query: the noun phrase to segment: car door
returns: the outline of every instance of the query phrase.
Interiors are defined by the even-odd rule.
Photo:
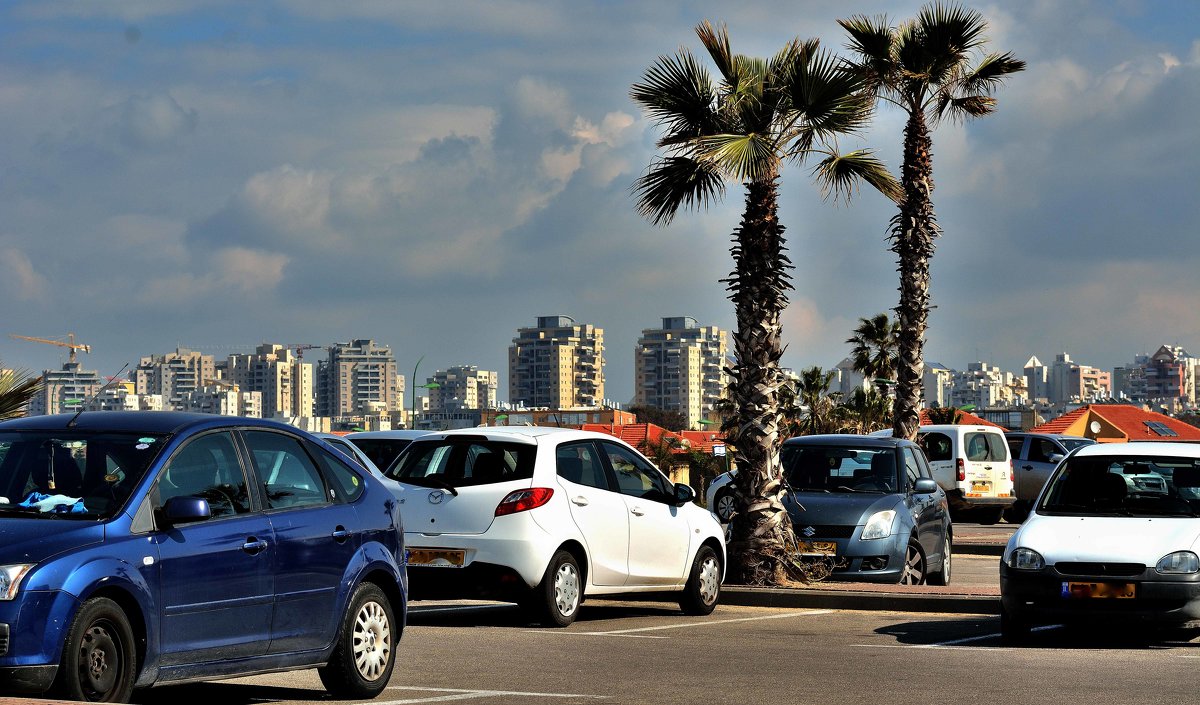
[[[1030,501],[1034,500],[1057,465],[1056,461],[1051,460],[1052,455],[1066,456],[1066,450],[1053,440],[1048,438],[1029,437],[1026,452],[1020,461],[1015,461],[1020,486],[1017,492],[1017,497]]]
[[[599,586],[620,586],[625,583],[628,572],[630,516],[623,496],[611,489],[608,475],[598,450],[592,440],[560,444],[556,450],[556,465],[559,483],[566,495],[572,518],[583,536],[590,561],[590,578],[592,583]]]
[[[157,545],[161,614],[160,624],[161,664],[165,666],[262,655],[268,647],[274,596],[273,569],[276,547],[269,519],[252,504],[250,489],[231,432],[214,432],[192,439],[171,457],[158,479],[149,499],[161,522],[161,510],[172,497],[199,497],[208,500],[212,516],[209,520],[169,527],[161,525],[151,536]]]
[[[940,502],[937,494],[918,494],[913,492],[916,481],[923,476],[929,477],[927,470],[923,475],[921,464],[914,450],[905,446],[901,449],[904,465],[906,489],[914,523],[917,529],[918,539],[928,557],[940,552],[941,546],[940,529]]]
[[[601,440],[600,445],[627,510],[629,523],[629,568],[626,586],[672,585],[681,583],[686,577],[689,542],[689,524],[678,507],[672,504],[673,486],[667,478],[636,452],[616,443]]]
[[[325,480],[315,460],[299,437],[271,430],[246,429],[241,434],[262,490],[265,512],[271,523],[276,540],[275,605],[272,619],[270,653],[282,653],[323,648],[331,642],[339,616],[336,608],[340,583],[360,543],[361,529],[354,507],[341,501]]]

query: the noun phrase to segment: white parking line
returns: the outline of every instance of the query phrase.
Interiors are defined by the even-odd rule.
[[[741,618],[712,620],[701,622],[684,623],[598,632],[547,630],[529,630],[537,633],[558,634],[573,636],[605,636],[647,638],[669,638],[665,637],[644,635],[640,633],[645,632],[746,622],[780,619],[795,617],[829,614],[834,610],[812,610],[809,611]]]
[[[389,686],[388,690],[400,690],[441,693],[447,693],[444,695],[375,702],[371,705],[407,705],[411,703],[442,702],[504,696],[514,696],[534,698],[568,698],[607,699],[608,696],[585,694],[530,692],[487,690],[478,690],[409,686]]]

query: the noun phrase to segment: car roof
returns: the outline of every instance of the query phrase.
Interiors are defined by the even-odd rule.
[[[1095,440],[1082,436],[1078,436],[1066,434],[1033,432],[1027,431],[1006,431],[1005,436],[1034,437],[1040,437],[1073,440]]]
[[[357,438],[392,439],[396,439],[411,440],[434,432],[424,430],[402,429],[394,429],[396,430],[366,431],[354,432],[341,436],[344,438],[353,439]]]
[[[930,424],[919,426],[918,432],[943,432],[961,430],[993,432],[999,434],[1003,434],[1003,429],[997,426],[993,426],[974,424]]]
[[[1093,445],[1084,446],[1075,451],[1075,457],[1090,457],[1095,456],[1126,457],[1150,456],[1200,458],[1200,444],[1185,442],[1136,442],[1134,443],[1100,443]]]
[[[0,423],[0,431],[32,430],[41,431],[61,431],[66,430],[132,432],[139,433],[172,434],[192,427],[255,426],[296,431],[294,427],[265,419],[186,412],[164,411],[97,411],[78,414],[62,414],[31,416]]]
[[[537,443],[540,439],[553,437],[557,440],[598,439],[621,441],[617,437],[606,433],[569,428],[537,426],[481,426],[430,433],[425,440],[469,436],[478,437],[482,436],[492,440],[504,440],[525,443]]]
[[[888,436],[878,436],[851,434],[826,434],[818,435],[793,437],[785,441],[785,445],[817,445],[826,446],[843,445],[850,443],[864,447],[893,448],[907,446],[919,447],[914,443],[905,439],[898,439]]]

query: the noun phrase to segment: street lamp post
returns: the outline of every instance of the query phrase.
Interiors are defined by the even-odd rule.
[[[415,428],[416,394],[417,384],[416,386],[417,373],[420,364],[424,356],[421,355],[414,366],[414,370],[412,378],[411,403],[410,419],[409,423],[411,428]]]

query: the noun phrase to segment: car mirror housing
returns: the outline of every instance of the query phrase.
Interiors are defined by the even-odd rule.
[[[164,518],[172,525],[182,524],[208,520],[211,516],[211,509],[207,499],[189,496],[183,497],[174,497],[168,500],[163,511]]]
[[[696,494],[692,487],[683,483],[676,483],[674,486],[674,503],[678,506],[682,506],[695,500]]]
[[[918,478],[914,484],[913,492],[917,494],[932,494],[936,492],[938,488],[937,482],[930,478]]]
[[[1056,464],[1062,461],[1065,457],[1065,455],[1058,453],[1051,453],[1048,457],[1048,461]]]

